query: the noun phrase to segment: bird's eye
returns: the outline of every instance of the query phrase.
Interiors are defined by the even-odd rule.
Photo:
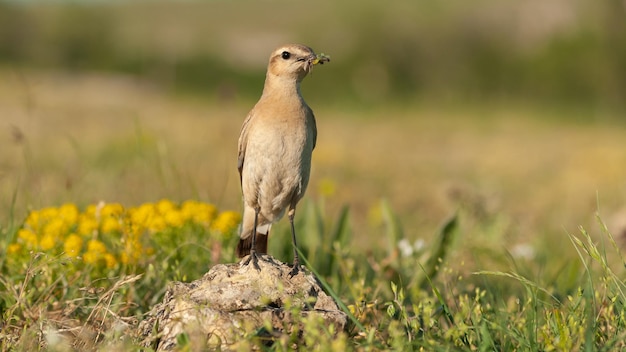
[[[289,52],[285,51],[283,51],[281,55],[281,57],[285,60],[289,59],[291,55]]]

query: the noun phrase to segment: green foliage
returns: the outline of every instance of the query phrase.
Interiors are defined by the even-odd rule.
[[[213,263],[232,260],[236,237],[234,233],[240,218],[239,214],[227,211],[219,213],[213,205],[190,200],[179,206],[166,199],[154,204],[147,203],[135,208],[124,209],[120,204],[106,204],[92,205],[80,213],[73,203],[32,211],[12,237],[7,235],[1,244],[3,261],[0,270],[0,311],[3,317],[4,349],[14,345],[29,351],[29,330],[43,324],[50,330],[46,340],[39,336],[39,346],[66,342],[69,335],[60,331],[85,331],[85,335],[75,335],[73,343],[84,343],[90,346],[105,338],[109,344],[128,334],[123,332],[153,305],[160,301],[170,280],[189,281],[199,277]]]
[[[580,236],[569,235],[572,245],[585,269],[572,279],[571,286],[580,283],[573,294],[558,292],[556,286],[528,278],[520,262],[510,271],[480,270],[469,276],[483,280],[465,280],[463,269],[448,260],[456,250],[454,238],[463,230],[459,225],[459,214],[450,218],[429,245],[410,251],[405,248],[407,239],[396,214],[386,202],[382,202],[387,244],[366,254],[353,251],[348,208],[343,208],[334,220],[324,213],[324,200],[318,203],[306,202],[301,209],[302,214],[297,227],[303,261],[318,278],[352,320],[347,331],[339,332],[316,317],[307,317],[279,331],[271,331],[271,327],[257,331],[238,344],[238,348],[248,348],[255,345],[265,350],[290,351],[298,341],[304,341],[301,350],[565,350],[615,350],[625,348],[626,326],[626,286],[623,281],[624,269],[616,270],[612,256],[582,227]],[[113,348],[134,349],[137,343],[131,331],[143,314],[161,299],[168,282],[175,280],[192,280],[207,271],[210,263],[232,261],[235,237],[210,237],[213,245],[206,245],[207,235],[201,227],[167,227],[163,236],[155,236],[156,255],[146,257],[144,266],[127,266],[122,273],[113,267],[94,272],[87,267],[72,270],[72,258],[49,251],[32,251],[26,256],[6,250],[21,237],[7,237],[2,241],[3,254],[8,256],[0,270],[0,310],[3,322],[0,343],[2,350],[27,350],[66,349],[69,345],[90,349]],[[276,231],[272,235],[270,252],[277,256],[292,253],[288,231]],[[601,243],[607,241],[617,256],[618,267],[622,267],[624,262],[617,244],[600,219]],[[178,337],[179,350],[194,350],[197,343],[184,334]],[[500,291],[490,281],[503,278],[512,286],[521,286],[521,290]],[[172,204],[162,200],[162,207],[173,210]],[[298,316],[298,305],[291,308],[292,316]],[[35,216],[30,216],[24,224],[33,224]],[[562,258],[553,258],[552,263],[559,265]]]

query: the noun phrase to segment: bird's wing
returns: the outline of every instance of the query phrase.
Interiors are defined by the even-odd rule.
[[[240,184],[242,184],[242,171],[244,163],[246,149],[247,145],[249,128],[250,122],[253,118],[254,114],[254,111],[251,111],[248,115],[244,121],[238,142],[238,163],[237,167],[239,172],[240,178]]]
[[[314,114],[312,110],[309,110],[311,115],[311,120],[313,136],[313,149],[315,148],[316,144],[317,135],[317,131],[316,122]]]

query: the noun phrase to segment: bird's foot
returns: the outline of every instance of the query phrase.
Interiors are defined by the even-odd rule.
[[[251,251],[249,255],[242,263],[243,266],[246,266],[252,263],[255,269],[260,272],[261,270],[260,265],[259,267],[258,261],[259,259],[257,254],[256,251]]]
[[[298,274],[301,270],[301,266],[299,262],[298,261],[294,261],[292,269],[289,274],[289,277],[292,278]]]

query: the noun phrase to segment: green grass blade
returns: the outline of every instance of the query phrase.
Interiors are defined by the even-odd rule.
[[[448,251],[451,245],[458,226],[458,214],[454,214],[443,226],[437,237],[437,242],[433,250],[432,256],[428,260],[426,264],[426,276],[432,279],[437,275],[440,264],[445,258]]]
[[[397,245],[400,240],[404,238],[404,232],[399,220],[396,215],[391,208],[390,203],[386,200],[381,200],[381,208],[382,214],[386,228],[386,235],[388,247],[388,255],[390,255],[397,250]]]
[[[324,279],[319,274],[310,264],[302,252],[297,248],[300,258],[304,264],[313,274],[322,285],[324,289],[335,301],[339,307],[349,318],[354,324],[362,332],[366,332],[366,329],[350,311],[336,293]]]
[[[349,214],[350,214],[349,207],[350,206],[344,205],[340,212],[339,218],[330,236],[330,240],[329,244],[334,244],[332,243],[338,242],[342,248],[349,244],[351,238],[350,237]]]
[[[506,277],[514,279],[518,281],[528,289],[532,289],[540,291],[544,293],[551,298],[556,302],[560,304],[561,302],[560,300],[546,289],[540,286],[536,283],[528,279],[523,276],[516,273],[512,273],[493,271],[480,271],[472,273],[475,275],[488,275],[495,276]]]

